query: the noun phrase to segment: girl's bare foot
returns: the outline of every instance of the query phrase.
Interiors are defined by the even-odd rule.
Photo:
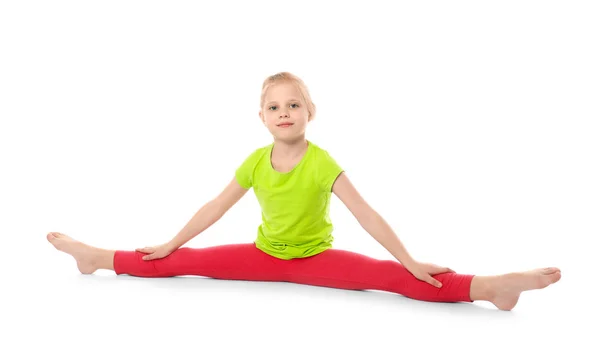
[[[489,280],[490,294],[489,300],[497,307],[502,310],[511,310],[517,303],[521,292],[529,290],[544,288],[560,280],[561,276],[561,270],[555,267],[542,268],[521,272],[513,273],[497,276]]]
[[[47,235],[47,240],[58,250],[66,253],[72,256],[76,260],[79,271],[83,274],[91,274],[100,268],[105,268],[102,263],[104,250],[87,245],[72,238],[64,234],[56,232],[52,232]]]

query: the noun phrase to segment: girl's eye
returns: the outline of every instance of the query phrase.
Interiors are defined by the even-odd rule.
[[[298,105],[297,103],[293,103],[289,106],[296,106],[295,108],[299,107],[298,106]],[[277,107],[276,106],[271,106],[270,105],[269,110],[274,110],[272,109]]]

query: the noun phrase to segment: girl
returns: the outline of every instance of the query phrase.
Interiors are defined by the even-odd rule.
[[[315,116],[315,106],[303,81],[292,73],[282,72],[269,77],[264,81],[261,94],[259,117],[274,138],[274,142],[251,152],[236,170],[233,179],[218,196],[205,204],[176,236],[164,244],[130,251],[101,249],[87,245],[61,233],[51,232],[46,238],[57,249],[73,256],[81,273],[90,274],[99,269],[113,270],[117,275],[122,274],[144,277],[162,277],[182,275],[198,275],[212,278],[263,281],[281,281],[327,287],[360,290],[369,289],[393,292],[418,300],[442,302],[472,302],[476,300],[487,300],[502,310],[511,310],[516,304],[522,291],[543,288],[561,279],[561,271],[554,267],[490,276],[478,276],[457,273],[449,268],[414,260],[384,219],[366,203],[337,162],[323,149],[305,138],[305,127]],[[258,228],[255,242],[214,246],[205,248],[180,247],[219,220],[252,187],[262,209],[262,223]],[[399,261],[380,260],[354,252],[332,248],[333,227],[329,217],[330,198],[332,193],[340,199],[364,228]]]

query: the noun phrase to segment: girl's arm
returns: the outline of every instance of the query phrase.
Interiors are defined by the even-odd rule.
[[[418,279],[439,288],[442,288],[442,283],[431,276],[442,273],[455,273],[453,269],[432,264],[418,262],[407,251],[403,244],[384,219],[373,209],[368,204],[361,196],[344,173],[342,173],[333,184],[332,190],[348,208],[366,231],[385,248],[410,272]]]
[[[381,215],[378,213],[365,201],[346,175],[343,171],[333,184],[332,191],[346,206],[364,229],[399,261],[404,265],[408,266],[415,262],[401,241]]]
[[[234,178],[219,195],[205,204],[189,221],[181,230],[178,234],[167,243],[170,248],[174,249],[178,248],[205,230],[216,222],[236,203],[243,197],[248,190],[240,186],[234,176]]]

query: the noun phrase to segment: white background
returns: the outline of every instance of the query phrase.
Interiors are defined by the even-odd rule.
[[[256,345],[262,348],[437,348],[593,348],[592,326],[597,320],[597,246],[591,242],[600,232],[600,127],[599,11],[595,2],[569,1],[352,2],[320,4],[313,2],[225,2],[208,5],[192,1],[51,1],[7,1],[0,4],[0,117],[2,267],[3,341],[16,341],[11,350],[39,343],[66,349],[177,348],[219,348]],[[106,270],[82,276],[71,257],[54,249],[44,236],[55,230],[97,247],[126,250],[163,243],[175,235],[204,203],[218,195],[233,177],[235,169],[252,150],[273,141],[257,114],[262,80],[279,71],[289,71],[304,79],[317,106],[316,118],[307,128],[307,138],[331,153],[366,200],[386,219],[416,258],[482,276],[554,265],[562,268],[562,281],[543,290],[525,292],[512,312],[497,311],[490,303],[458,304],[426,303],[379,291],[360,292],[285,283],[214,280],[202,277],[151,279],[117,276]],[[254,241],[261,211],[252,190],[219,221],[186,245],[192,247]],[[384,259],[393,258],[359,224],[336,197],[331,199],[335,246]]]

